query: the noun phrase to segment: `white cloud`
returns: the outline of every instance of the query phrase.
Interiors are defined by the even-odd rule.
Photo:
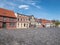
[[[31,2],[26,3],[33,6],[39,9],[42,9],[40,8],[42,7],[37,5],[38,1],[36,1],[30,0],[32,1],[28,0]]]
[[[33,2],[33,3],[30,4],[35,5],[37,4]]]
[[[24,3],[24,5],[21,5],[17,6],[19,5],[11,2],[7,2],[5,1],[2,3],[0,3],[0,7],[6,7],[8,5],[12,7],[10,8],[15,8],[16,7],[22,9],[29,9],[29,5],[31,5],[38,9],[41,9],[41,6],[36,5],[38,4],[38,0],[16,0],[17,3],[18,2]],[[28,5],[25,5],[26,4]],[[14,1],[15,1],[15,0],[14,0]]]
[[[16,0],[22,2],[22,3],[26,3],[26,4],[34,6],[36,8],[41,9],[41,6],[36,5],[41,2],[41,0],[37,1],[39,0]],[[27,9],[28,9],[28,8],[27,7]]]
[[[37,3],[34,2],[32,3],[31,4],[31,5],[39,9],[41,9],[41,7],[35,4]]]
[[[29,9],[29,5],[20,5],[19,8],[22,9]]]
[[[41,7],[39,6],[35,6],[39,9],[41,9]]]

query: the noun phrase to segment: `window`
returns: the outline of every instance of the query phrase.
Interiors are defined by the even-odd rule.
[[[22,22],[22,19],[21,20]]]
[[[25,23],[24,26],[25,28]]]
[[[10,26],[14,27],[12,26],[15,26],[15,23],[12,23],[11,21]]]
[[[19,17],[18,20],[19,22]]]
[[[8,19],[5,17],[3,17],[3,20],[6,21]]]
[[[19,22],[18,25],[19,27]]]
[[[30,17],[29,20],[30,22]]]
[[[14,21],[14,19],[12,18],[10,18],[10,21]]]

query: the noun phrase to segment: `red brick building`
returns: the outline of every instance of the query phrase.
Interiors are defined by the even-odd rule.
[[[4,9],[2,8],[0,8],[0,28],[13,29],[17,28],[16,27],[16,17],[13,11]]]

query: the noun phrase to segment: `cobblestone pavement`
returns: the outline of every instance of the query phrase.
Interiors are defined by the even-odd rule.
[[[0,30],[0,45],[60,45],[60,28],[36,28],[32,29],[22,29],[8,30],[4,29]]]

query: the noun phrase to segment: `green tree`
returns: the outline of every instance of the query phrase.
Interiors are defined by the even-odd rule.
[[[60,21],[59,20],[55,20],[55,26],[56,26],[60,25]]]

